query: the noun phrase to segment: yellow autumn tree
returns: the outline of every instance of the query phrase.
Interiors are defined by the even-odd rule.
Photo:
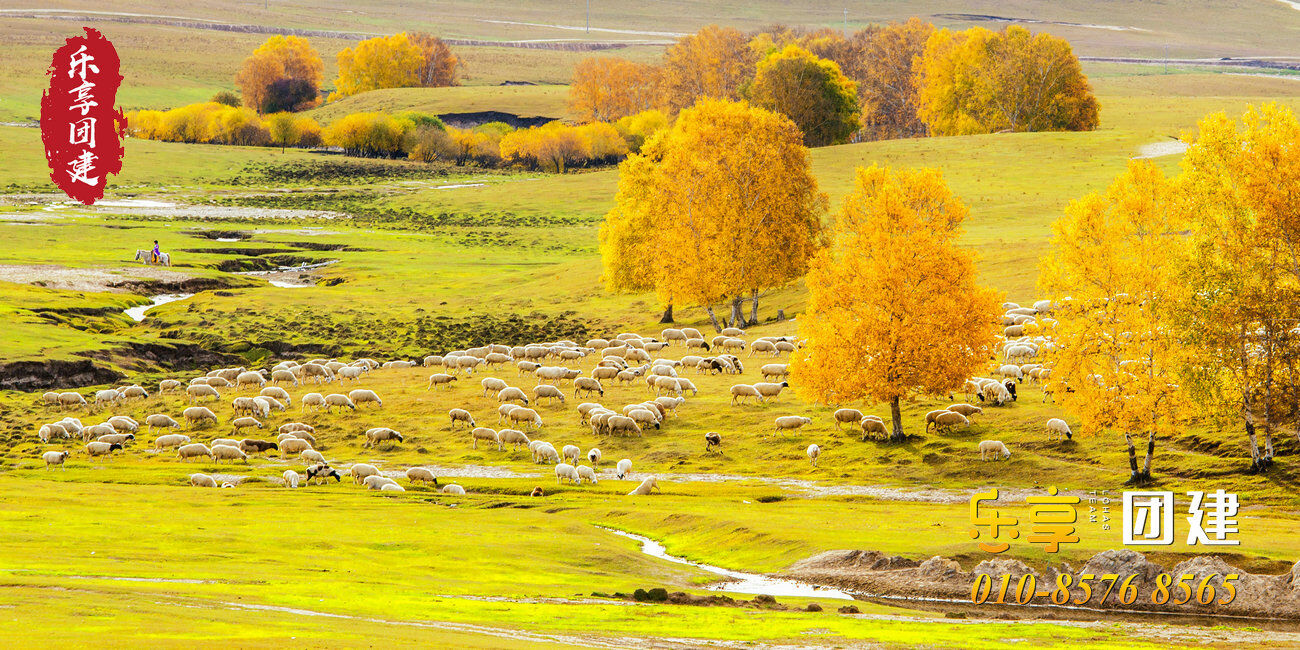
[[[858,56],[858,63],[851,65],[840,63],[846,75],[857,82],[864,136],[871,139],[887,139],[923,136],[927,134],[927,128],[917,114],[916,100],[918,79],[915,69],[924,52],[928,39],[934,32],[934,26],[917,18],[913,18],[905,22],[875,27],[856,33],[853,42],[860,41],[862,45],[848,49],[850,56]]]
[[[645,141],[652,135],[668,127],[668,120],[666,115],[658,109],[652,109],[619,119],[614,126],[626,141],[630,151],[639,152]]]
[[[269,38],[242,63],[235,77],[244,105],[261,113],[305,110],[319,104],[319,90],[323,77],[323,62],[318,52],[302,37],[277,35]]]
[[[658,100],[658,69],[654,66],[615,57],[589,57],[581,60],[575,67],[568,93],[568,107],[571,114],[580,122],[611,122],[653,108]]]
[[[1068,41],[1045,33],[1034,35],[1023,27],[1012,26],[999,33],[976,27],[960,32],[941,30],[930,36],[918,68],[917,113],[934,135],[959,135],[1014,131],[1080,131],[1096,129],[1098,122],[1098,105],[1090,86]]]
[[[1151,465],[1157,437],[1169,435],[1192,414],[1192,406],[1181,386],[1180,374],[1185,353],[1167,319],[1179,309],[1177,252],[1184,244],[1185,222],[1174,207],[1169,182],[1159,169],[1147,161],[1133,161],[1105,192],[1092,194],[1070,204],[1064,216],[1054,223],[1053,254],[1041,262],[1040,286],[1054,300],[1053,367],[1050,381],[1062,388],[1054,391],[1063,406],[1081,419],[1080,434],[1121,433],[1129,450],[1130,483],[1141,484],[1151,481]],[[1139,469],[1133,435],[1147,434],[1145,462]]]
[[[440,38],[424,32],[416,32],[409,35],[409,40],[421,50],[422,63],[416,74],[417,85],[424,87],[443,87],[456,85],[458,73],[462,63],[447,44]]]
[[[863,400],[889,403],[892,417],[890,440],[905,439],[900,403],[920,395],[947,395],[985,367],[994,345],[999,299],[996,293],[976,284],[972,253],[956,245],[968,209],[949,189],[936,169],[904,169],[892,171],[874,165],[857,171],[854,186],[836,215],[832,243],[814,257],[806,278],[809,294],[807,311],[799,317],[799,332],[806,345],[790,359],[792,383],[801,396],[815,402],[833,404]]]
[[[666,50],[662,67],[662,95],[660,103],[669,113],[674,114],[696,103],[699,98],[739,99],[741,86],[752,78],[758,57],[743,33],[735,29],[711,25],[680,39]]]
[[[331,95],[330,100],[376,89],[409,87],[421,85],[420,75],[426,64],[425,51],[404,32],[388,36],[382,36],[363,40],[352,48],[346,48],[337,55],[339,72],[335,83],[337,91]]]
[[[1249,444],[1252,471],[1265,471],[1273,461],[1273,434],[1281,428],[1295,428],[1300,392],[1300,335],[1295,324],[1300,321],[1300,146],[1300,124],[1291,110],[1273,103],[1249,109],[1238,123],[1221,113],[1203,119],[1182,162],[1182,172],[1176,183],[1177,206],[1191,224],[1191,243],[1179,279],[1186,296],[1173,321],[1193,355],[1188,365],[1187,382],[1208,416],[1221,427],[1242,426]],[[1257,429],[1265,430],[1264,449],[1259,448]]]
[[[745,91],[750,100],[757,106],[783,114],[790,118],[802,131],[805,145],[812,147],[843,143],[857,130],[859,115],[856,83],[846,78],[834,62],[819,58],[796,45],[792,44],[767,56],[757,66],[755,78]]]
[[[607,216],[600,249],[610,289],[643,289],[651,278],[662,303],[704,306],[716,329],[722,328],[712,307],[730,301],[732,322],[741,325],[757,319],[759,299],[764,291],[782,286],[805,273],[807,262],[819,245],[826,200],[811,173],[808,153],[797,127],[784,116],[740,102],[705,99],[680,114],[673,126],[647,139],[640,154],[630,156],[621,166],[616,206]],[[743,301],[752,301],[749,318],[744,314]],[[627,254],[628,246],[638,247],[639,254]]]

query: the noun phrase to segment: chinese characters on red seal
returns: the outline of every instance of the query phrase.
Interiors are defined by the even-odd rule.
[[[49,89],[42,96],[40,125],[43,143],[53,182],[71,198],[88,205],[103,197],[108,175],[120,173],[124,151],[122,143],[127,121],[121,110],[115,107],[117,91],[122,81],[119,57],[114,47],[98,30],[84,27],[85,35],[68,38],[63,46],[56,50],[47,73],[50,79]]]

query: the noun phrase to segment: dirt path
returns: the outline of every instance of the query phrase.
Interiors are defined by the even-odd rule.
[[[128,281],[144,279],[168,283],[178,283],[188,280],[191,276],[164,268],[143,265],[133,266],[98,268],[74,268],[51,265],[0,265],[0,280],[23,284],[36,284],[48,288],[73,291],[92,292],[129,292],[122,284]]]

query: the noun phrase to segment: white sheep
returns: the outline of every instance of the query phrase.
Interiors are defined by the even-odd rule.
[[[305,450],[313,448],[312,443],[304,439],[295,437],[285,439],[279,442],[280,451],[282,457],[286,454],[298,454]]]
[[[579,465],[576,469],[581,480],[586,480],[593,484],[599,483],[597,477],[593,468],[585,465]]]
[[[154,449],[160,451],[165,448],[176,447],[190,442],[191,438],[188,436],[180,434],[170,434],[157,437],[154,442]]]
[[[511,411],[507,416],[507,420],[512,423],[525,423],[530,425],[535,428],[541,428],[543,424],[542,418],[534,409],[521,407]]]
[[[561,449],[561,454],[564,460],[572,460],[574,464],[578,463],[581,455],[580,448],[575,445],[566,445]]]
[[[753,385],[741,384],[737,384],[730,387],[731,401],[732,405],[736,405],[738,400],[746,398],[753,398],[759,402],[763,402],[763,396]]]
[[[370,490],[381,490],[385,485],[397,483],[393,480],[381,475],[372,475],[366,477],[361,483]]]
[[[282,474],[286,487],[291,489],[298,488],[300,480],[300,476],[296,471],[289,469]]]
[[[588,451],[587,456],[588,460],[593,466],[597,466],[601,460],[602,454],[601,450],[593,447]]]
[[[210,397],[214,399],[220,399],[220,393],[212,386],[205,384],[194,384],[187,387],[186,392],[189,398],[190,403],[197,403],[200,398],[206,397]]]
[[[189,482],[191,486],[200,487],[217,488],[218,486],[216,480],[210,475],[199,473],[189,475]]]
[[[655,490],[659,490],[659,488],[656,477],[651,476],[644,479],[640,485],[627,494],[628,496],[649,495]]]
[[[354,389],[347,395],[353,404],[358,405],[366,403],[374,403],[379,407],[383,407],[383,402],[374,391],[365,389]]]
[[[979,443],[978,448],[980,452],[981,461],[986,460],[986,454],[992,454],[992,460],[997,460],[999,456],[1003,459],[1010,459],[1011,453],[1004,443],[1000,441],[988,440],[984,440]]]
[[[189,422],[192,428],[197,428],[200,422],[210,421],[214,424],[219,423],[216,415],[207,407],[187,407],[182,413],[184,419]]]
[[[299,456],[303,461],[323,464],[327,462],[324,456],[320,452],[313,449],[307,449],[300,452]]]
[[[617,464],[617,478],[621,480],[625,478],[626,475],[630,473],[633,465],[631,460],[626,458],[620,460]]]
[[[936,431],[941,428],[949,430],[956,426],[965,427],[969,427],[969,420],[962,414],[950,411],[944,411],[936,417],[934,424]]]
[[[816,444],[812,444],[806,449],[806,454],[810,460],[813,467],[816,467],[822,449]]]
[[[150,414],[145,419],[148,432],[151,434],[154,428],[180,428],[180,424],[168,415],[162,414]]]
[[[490,394],[499,394],[500,392],[508,387],[508,383],[501,379],[493,377],[485,377],[480,383],[484,390],[483,394],[485,398]]]
[[[321,393],[313,392],[304,395],[300,400],[302,413],[306,411],[310,406],[314,413],[325,405],[325,398]]]
[[[448,484],[441,489],[444,494],[455,495],[465,495],[466,493],[465,489],[461,486],[457,484]]]
[[[202,456],[206,456],[211,459],[213,455],[208,446],[202,443],[185,444],[179,447],[177,453],[177,457],[182,460],[187,460],[191,458],[196,458]]]
[[[450,383],[458,380],[458,378],[449,374],[443,373],[436,373],[429,376],[427,390],[431,390],[436,386],[450,386]]]
[[[508,444],[513,445],[516,450],[521,445],[527,445],[531,442],[528,436],[521,431],[514,429],[503,429],[497,432],[499,441],[502,446]]]
[[[356,410],[356,406],[350,398],[346,395],[335,393],[325,396],[325,409],[327,413],[334,407],[341,408],[348,408],[354,412]]]
[[[557,484],[561,484],[566,479],[575,484],[580,484],[581,478],[574,466],[566,463],[560,463],[555,466],[554,472],[557,478]]]
[[[47,470],[51,470],[53,466],[57,465],[66,470],[64,464],[70,453],[66,451],[47,451],[42,454],[42,458],[46,465]]]
[[[1068,440],[1072,438],[1072,432],[1069,426],[1064,420],[1057,418],[1052,418],[1047,421],[1046,426],[1048,432],[1049,440],[1061,438]]]
[[[351,465],[350,472],[355,484],[361,484],[367,478],[371,476],[376,476],[380,474],[379,470],[373,465],[361,463]]]
[[[255,427],[259,429],[265,428],[264,426],[258,419],[251,417],[243,417],[232,420],[231,424],[235,433],[237,433],[244,428]]]
[[[497,397],[497,401],[503,403],[517,401],[526,406],[530,403],[528,398],[522,389],[515,387],[508,387],[498,392]]]
[[[545,384],[538,384],[533,390],[535,400],[540,404],[542,399],[551,399],[553,404],[556,399],[563,404],[565,401],[565,396],[559,389],[554,386]]]
[[[379,442],[390,441],[404,442],[404,436],[400,433],[388,427],[378,427],[369,429],[365,433],[366,441],[362,447],[376,448]]]
[[[438,484],[438,480],[431,470],[423,467],[411,467],[406,472],[406,476],[413,485],[418,481],[427,484],[431,483],[436,487]]]
[[[488,441],[496,444],[498,450],[502,450],[502,442],[497,431],[486,427],[476,427],[471,432],[471,436],[474,449],[477,449],[477,442],[480,440]]]
[[[449,410],[448,414],[452,428],[455,429],[458,422],[464,422],[468,427],[472,427],[476,426],[473,416],[467,410],[458,408],[454,408]]]
[[[811,418],[800,416],[783,416],[775,419],[775,433],[779,434],[783,431],[793,430],[797,430],[806,425],[811,423]]]

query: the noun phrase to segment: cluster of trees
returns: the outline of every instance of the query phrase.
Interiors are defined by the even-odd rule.
[[[219,93],[212,101],[164,111],[141,110],[128,114],[129,131],[133,137],[175,142],[282,147],[336,147],[348,155],[393,158],[404,157],[424,162],[444,161],[458,165],[477,164],[485,167],[510,166],[561,173],[569,168],[617,163],[669,123],[661,111],[651,110],[619,119],[616,123],[595,122],[575,126],[556,121],[541,126],[516,130],[506,123],[494,122],[467,129],[447,126],[437,116],[410,111],[394,114],[374,112],[348,114],[323,128],[311,117],[287,112],[260,115],[251,108],[230,104],[229,93]]]
[[[870,27],[846,37],[836,30],[803,31],[779,26],[747,34],[731,28],[708,26],[677,41],[666,50],[662,64],[655,66],[613,57],[588,57],[576,67],[570,87],[569,109],[579,121],[609,121],[656,107],[671,116],[705,98],[749,101],[790,118],[800,128],[809,147],[841,142],[854,138],[875,139],[1007,131],[1088,130],[1097,126],[1097,103],[1068,41],[1045,34],[1034,35],[1015,25],[999,33],[979,28],[954,33],[914,18],[906,22]]]
[[[380,88],[451,86],[455,84],[461,62],[446,43],[436,36],[420,32],[408,34],[406,32],[363,40],[355,48],[346,48],[338,54],[339,75],[335,82],[336,91],[329,96],[330,100]],[[261,114],[307,110],[320,104],[324,65],[321,56],[304,37],[276,35],[269,38],[243,61],[235,77],[235,83],[240,92],[237,102]],[[220,101],[227,103],[235,96],[231,94]]]
[[[211,102],[188,105],[165,111],[142,110],[129,113],[127,117],[130,135],[141,138],[175,142],[257,146],[300,146],[305,147],[318,146],[322,141],[322,128],[310,117],[282,112],[262,117],[250,108],[211,100]]]
[[[455,85],[460,62],[447,44],[437,37],[423,32],[408,34],[404,32],[393,35],[377,37],[361,41],[356,47],[343,49],[337,56],[339,72],[336,82],[336,92],[330,95],[330,100],[376,89],[412,87],[439,87]]]
[[[1240,426],[1247,440],[1253,472],[1267,470],[1274,457],[1274,436],[1280,431],[1300,432],[1300,205],[1300,123],[1291,111],[1273,104],[1248,110],[1239,123],[1219,113],[1203,119],[1176,176],[1170,178],[1149,162],[1134,162],[1106,191],[1075,201],[1055,227],[1054,255],[1044,261],[1040,284],[1058,300],[1056,336],[1060,345],[1054,377],[1071,389],[1060,393],[1062,404],[1079,414],[1087,431],[1121,432],[1128,444],[1133,482],[1149,481],[1156,439],[1176,432],[1191,417],[1220,426]],[[1132,436],[1146,434],[1146,460],[1139,469]]]

